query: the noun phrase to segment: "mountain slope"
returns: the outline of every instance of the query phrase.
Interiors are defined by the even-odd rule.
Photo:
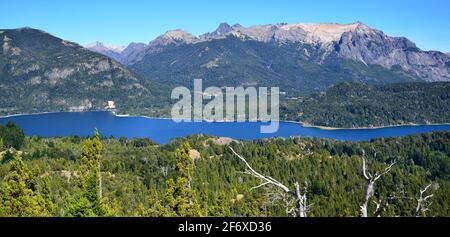
[[[142,43],[135,43],[133,42],[128,45],[120,54],[120,55],[116,60],[124,64],[124,65],[128,65],[132,64],[136,62],[142,58],[143,51],[145,50],[146,44]]]
[[[0,114],[8,114],[28,112],[85,110],[94,109],[104,109],[107,101],[114,101],[119,109],[142,106],[147,108],[157,92],[151,88],[156,87],[155,83],[143,80],[138,76],[112,59],[90,51],[77,44],[63,40],[41,31],[29,28],[10,30],[0,30],[0,44],[3,48],[0,52]]]
[[[449,56],[443,53],[434,51],[421,51],[414,43],[407,39],[402,37],[387,37],[382,31],[372,30],[367,31],[357,30],[344,33],[339,42],[334,46],[339,56],[360,61],[369,64],[375,64],[380,65],[386,68],[399,67],[407,71],[411,74],[421,78],[427,81],[450,81],[450,60]]]
[[[295,96],[299,94],[307,94],[325,89],[340,82],[361,82],[378,84],[383,83],[402,82],[418,80],[400,69],[390,70],[377,65],[371,65],[367,66],[360,62],[341,58],[335,53],[329,54],[324,60],[321,56],[325,53],[325,49],[317,48],[309,44],[293,43],[288,42],[283,44],[261,42],[233,35],[229,35],[224,38],[204,41],[196,43],[184,43],[170,44],[152,51],[148,50],[142,59],[130,67],[140,74],[159,81],[176,85],[191,86],[194,78],[204,79],[205,86],[237,86],[241,85],[270,86],[279,86],[282,91],[288,92],[288,96]]]
[[[388,69],[395,66],[399,66],[404,70],[408,71],[411,75],[420,77],[427,81],[450,81],[450,68],[448,63],[450,59],[446,54],[434,51],[422,51],[411,41],[403,37],[391,37],[386,35],[381,31],[369,27],[360,22],[346,24],[324,23],[326,24],[282,24],[259,26],[255,26],[247,28],[238,25],[231,27],[227,34],[241,33],[253,39],[264,42],[275,42],[279,43],[292,42],[304,43],[314,45],[325,50],[324,57],[336,52],[340,57],[359,61],[365,64],[373,64],[380,65]]]
[[[213,32],[196,37],[189,33],[181,30],[169,31],[148,44],[144,49],[140,48],[135,54],[140,56],[133,59],[134,63],[129,64],[137,72],[145,76],[157,77],[164,81],[185,85],[186,80],[178,77],[197,77],[207,79],[217,86],[223,86],[219,78],[215,81],[207,76],[223,77],[230,81],[242,80],[243,84],[255,81],[264,81],[271,80],[303,93],[310,93],[342,81],[378,82],[385,83],[420,79],[426,81],[450,81],[450,57],[443,53],[431,51],[422,51],[413,43],[405,38],[387,36],[383,32],[370,28],[361,22],[349,24],[282,24],[245,27],[237,24],[232,26],[223,23]],[[309,84],[314,82],[308,81],[305,86],[304,81],[292,82],[278,79],[283,78],[301,78],[318,78],[318,86]],[[298,68],[273,73],[272,69],[274,65]],[[350,75],[322,73],[335,70],[344,67]],[[304,63],[313,68],[320,68],[317,72],[299,69]],[[193,65],[179,66],[173,66],[187,61]],[[211,65],[206,72],[202,67],[197,66],[206,64]],[[367,78],[367,74],[376,74],[375,78]],[[257,60],[259,64],[253,64],[248,60]],[[235,50],[230,48],[230,41],[238,46],[232,46]],[[213,60],[221,60],[226,63],[219,64]],[[263,57],[269,50],[271,57]],[[209,61],[205,62],[205,55],[209,55]],[[207,48],[209,52],[200,52]],[[393,81],[385,80],[388,76]],[[166,73],[174,70],[174,74]],[[161,62],[157,58],[164,58]],[[191,52],[190,56],[185,54]],[[278,61],[282,57],[287,57]]]

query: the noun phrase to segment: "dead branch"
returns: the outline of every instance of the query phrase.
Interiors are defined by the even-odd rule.
[[[306,197],[307,189],[307,183],[305,182],[303,195],[300,191],[300,186],[297,180],[294,184],[295,190],[291,191],[288,187],[272,177],[263,175],[253,169],[247,161],[247,160],[237,153],[236,153],[232,147],[229,147],[233,154],[237,156],[245,164],[247,169],[244,173],[251,175],[261,180],[261,184],[251,188],[250,190],[252,190],[263,187],[267,185],[272,185],[281,189],[284,193],[288,195],[295,200],[296,206],[296,216],[301,217],[307,217],[307,214],[309,207],[307,204],[307,195]],[[286,206],[286,212],[289,213],[293,211],[287,208]]]
[[[432,203],[430,201],[428,204],[428,199],[432,198],[434,196],[433,194],[423,197],[424,193],[431,187],[432,183],[431,183],[425,187],[426,188],[420,190],[419,198],[417,198],[417,203],[416,212],[415,210],[416,217],[420,216],[420,214],[425,212],[429,211],[429,210],[428,206]]]
[[[367,182],[367,186],[366,186],[364,198],[360,207],[360,216],[363,217],[367,217],[367,212],[368,204],[370,199],[374,194],[374,186],[375,182],[381,178],[381,177],[390,172],[392,168],[396,163],[395,161],[393,162],[380,173],[376,172],[376,173],[372,175],[368,170],[367,172],[365,157],[365,153],[363,149],[363,153],[361,157],[362,159],[362,170],[363,176],[366,180]],[[377,212],[378,210],[381,206],[381,202],[379,207],[377,204]]]

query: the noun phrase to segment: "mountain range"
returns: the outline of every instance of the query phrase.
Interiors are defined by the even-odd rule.
[[[321,24],[304,23],[300,24],[274,24],[245,27],[238,24],[231,26],[226,23],[221,23],[215,31],[198,36],[179,29],[169,31],[146,44],[131,43],[122,53],[109,56],[126,65],[144,64],[143,60],[174,46],[195,48],[197,44],[207,45],[212,42],[233,37],[243,42],[253,41],[280,47],[290,44],[294,44],[301,49],[296,53],[306,59],[320,65],[326,62],[330,58],[348,59],[366,65],[378,65],[388,70],[403,70],[412,78],[416,77],[426,81],[450,81],[449,58],[447,54],[435,51],[422,51],[411,41],[403,37],[391,37],[386,35],[381,31],[371,28],[360,22],[348,24],[337,24],[333,23]],[[213,59],[219,62],[210,61],[210,65],[220,65],[221,55],[219,54]],[[88,46],[95,51],[107,55],[114,49],[100,51]],[[270,66],[270,61],[265,63]],[[170,67],[170,64],[165,66]]]
[[[450,81],[450,55],[435,51],[423,51],[408,39],[401,37],[390,37],[359,22],[349,24],[277,24],[246,27],[236,24],[231,26],[223,22],[215,31],[197,36],[180,29],[169,31],[146,44],[142,43],[132,43],[126,47],[109,45],[98,42],[85,46],[56,37],[38,29],[26,28],[0,30],[0,114],[28,113],[32,112],[94,110],[104,109],[113,100],[118,112],[150,115],[155,116],[167,115],[170,110],[170,90],[176,86],[192,86],[193,78],[202,78],[205,86],[279,86],[283,93],[282,100],[295,98],[322,92],[340,83],[361,83],[373,85],[412,82],[427,82]]]

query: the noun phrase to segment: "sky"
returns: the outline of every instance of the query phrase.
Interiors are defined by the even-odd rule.
[[[215,30],[221,22],[226,22],[231,25],[237,23],[245,26],[280,23],[349,23],[360,21],[373,28],[379,29],[391,36],[404,36],[416,43],[422,49],[450,52],[450,1],[444,0],[317,0],[304,1],[298,0],[174,0],[157,1],[147,0],[21,0],[0,0],[0,29],[7,29],[23,27],[27,26],[43,30],[61,38],[79,43],[83,45],[97,41],[109,44],[127,45],[131,42],[142,42],[147,43],[168,30],[175,29],[183,29],[197,35]]]

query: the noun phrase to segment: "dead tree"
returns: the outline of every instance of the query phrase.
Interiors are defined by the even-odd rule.
[[[379,217],[381,216],[381,212],[383,208],[383,201],[384,200],[380,199],[377,201],[373,201],[373,202],[376,206],[375,210],[373,214],[375,217]]]
[[[294,185],[294,189],[293,191],[283,184],[272,177],[263,175],[254,170],[246,160],[242,156],[235,152],[233,148],[229,147],[232,152],[241,160],[245,163],[247,169],[244,173],[255,177],[261,180],[261,184],[250,189],[252,190],[263,187],[267,185],[272,185],[280,189],[285,193],[295,200],[296,207],[295,216],[298,217],[307,217],[307,214],[309,207],[307,204],[307,183],[305,182],[303,195],[300,191],[300,186],[298,181],[295,181]]]
[[[363,175],[367,182],[367,186],[366,186],[364,198],[360,207],[360,215],[361,217],[365,217],[369,216],[367,214],[368,204],[371,198],[374,194],[374,186],[375,182],[381,178],[384,175],[390,172],[393,166],[396,162],[395,161],[391,163],[388,167],[386,167],[384,171],[380,173],[376,172],[376,173],[372,175],[371,173],[366,170],[365,154],[363,150],[362,161],[362,167]],[[377,215],[380,208],[381,206],[381,202],[379,206],[377,202],[377,211],[376,209]]]
[[[428,206],[432,203],[427,201],[434,196],[433,194],[423,197],[424,193],[430,188],[432,184],[431,183],[424,188],[425,189],[420,190],[420,193],[418,198],[417,199],[417,205],[415,213],[416,217],[419,217],[421,213],[425,213],[425,212],[429,211],[429,210]]]
[[[266,196],[268,200],[268,204],[271,206],[276,206],[280,204],[278,203],[282,203],[284,206],[285,211],[286,215],[295,217],[297,216],[296,209],[296,205],[295,201],[290,195],[286,193],[281,189],[269,189],[268,187],[267,191]]]

